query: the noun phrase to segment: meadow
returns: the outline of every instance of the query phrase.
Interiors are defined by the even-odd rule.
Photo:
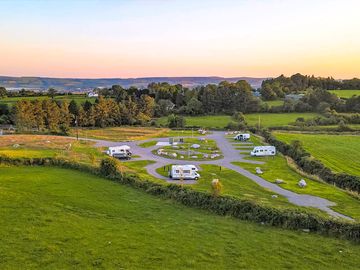
[[[360,137],[355,135],[345,135],[323,134],[310,134],[300,133],[278,132],[274,132],[274,135],[279,139],[287,143],[290,143],[294,140],[298,140],[302,142],[303,148],[316,158],[323,162],[328,167],[337,172],[344,172],[355,175],[360,176],[360,165],[359,161],[360,141]]]
[[[69,102],[73,100],[79,104],[81,104],[85,102],[85,101],[89,101],[92,103],[94,103],[96,99],[94,98],[89,98],[87,97],[83,94],[74,94],[72,95],[59,95],[54,97],[54,100],[58,100],[60,101],[65,100]],[[0,100],[0,104],[6,104],[10,107],[12,107],[17,101],[22,100],[37,100],[52,99],[48,96],[27,96],[25,97],[9,97],[1,98]]]
[[[92,175],[71,170],[47,167],[0,167],[0,209],[0,238],[3,242],[0,246],[0,269],[67,269],[71,268],[84,269],[96,268],[107,269],[230,269],[288,269],[300,264],[302,269],[357,269],[360,264],[360,246],[343,240],[325,237],[300,231],[289,231],[223,217],[183,206],[168,200],[164,200]]]
[[[343,98],[350,98],[354,95],[360,95],[360,90],[329,90],[329,92],[330,92],[337,95],[338,97]]]
[[[296,121],[296,119],[301,117],[307,119],[315,117],[320,115],[313,113],[255,113],[253,114],[246,114],[245,117],[246,121],[250,126],[254,126],[258,125],[260,117],[260,123],[261,127],[282,126],[290,124]],[[186,122],[186,126],[196,126],[206,128],[212,128],[223,129],[227,126],[229,122],[233,121],[230,115],[208,115],[206,116],[185,116]],[[161,125],[166,125],[167,121],[167,117],[162,117],[157,120],[157,123]]]

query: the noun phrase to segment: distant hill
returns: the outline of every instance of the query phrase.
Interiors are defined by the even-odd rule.
[[[63,91],[72,91],[72,92],[89,90],[98,87],[109,87],[113,85],[120,85],[126,88],[131,86],[135,86],[141,88],[145,87],[152,82],[167,82],[171,84],[181,84],[187,87],[194,87],[199,85],[216,84],[224,80],[231,82],[235,82],[239,80],[246,80],[252,87],[256,88],[260,87],[261,82],[267,78],[237,77],[230,78],[218,77],[156,77],[134,78],[117,78],[95,79],[58,78],[36,77],[18,77],[0,76],[0,86],[3,86],[10,90],[26,88],[24,89],[45,90],[51,87]]]

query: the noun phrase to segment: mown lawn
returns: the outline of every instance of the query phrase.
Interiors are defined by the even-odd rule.
[[[211,183],[213,179],[219,179],[223,185],[222,194],[225,195],[230,195],[242,199],[247,199],[259,204],[283,209],[288,208],[294,209],[298,207],[288,202],[289,201],[284,197],[280,196],[276,199],[271,197],[274,193],[258,185],[253,181],[234,171],[217,165],[203,164],[202,163],[200,172],[201,177],[196,184],[190,185],[193,189],[211,193]],[[167,165],[167,166],[158,168],[157,172],[162,175],[168,177],[168,168],[170,168],[171,164]],[[307,210],[303,207],[298,209],[304,211]],[[308,211],[312,211],[309,208]]]
[[[234,164],[252,172],[255,173],[256,167],[260,167],[263,172],[261,177],[270,182],[274,183],[276,179],[281,179],[285,181],[285,183],[280,185],[282,188],[290,190],[300,194],[308,194],[327,199],[337,204],[338,205],[331,207],[336,211],[360,221],[360,200],[350,195],[341,189],[319,181],[310,179],[301,175],[290,167],[289,166],[286,160],[279,152],[275,157],[248,157],[248,159],[256,160],[266,162],[262,165],[240,162],[234,162]],[[303,188],[298,187],[298,182],[303,178],[307,183],[307,187]]]
[[[95,268],[108,269],[275,269],[357,269],[360,264],[360,246],[347,241],[310,234],[273,228],[214,215],[207,212],[189,208],[170,201],[165,201],[136,190],[91,175],[71,170],[46,167],[1,167],[0,172],[0,239],[1,269],[91,269]]]
[[[360,90],[329,90],[329,92],[330,92],[337,95],[338,97],[343,98],[350,98],[354,95],[360,95]]]
[[[322,161],[328,167],[337,172],[345,172],[351,174],[360,176],[360,162],[359,158],[360,146],[360,136],[354,135],[342,135],[320,134],[312,134],[279,132],[275,132],[274,135],[279,139],[289,143],[294,140],[300,140],[303,144],[304,149],[316,158]]]

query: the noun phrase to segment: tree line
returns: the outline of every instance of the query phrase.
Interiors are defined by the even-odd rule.
[[[39,100],[22,100],[18,101],[11,111],[11,119],[16,125],[18,130],[23,131],[35,130],[38,131],[48,131],[54,133],[58,133],[67,134],[71,126],[90,127],[104,127],[125,125],[142,124],[149,122],[153,115],[155,104],[154,99],[147,95],[143,95],[137,98],[131,96],[119,103],[114,100],[100,96],[93,105],[89,100],[80,105],[73,100],[70,103],[66,101],[56,101],[51,99]]]
[[[262,83],[260,90],[263,99],[268,100],[274,100],[278,98],[284,98],[287,94],[304,92],[308,89],[317,89],[332,90],[343,89],[341,90],[350,89],[360,89],[360,79],[356,78],[345,80],[337,80],[331,77],[327,77],[327,78],[303,75],[298,73],[288,77],[282,75],[278,77],[270,79],[264,80]]]

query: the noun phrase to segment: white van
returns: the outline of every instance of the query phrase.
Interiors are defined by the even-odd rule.
[[[190,180],[197,180],[200,178],[200,174],[196,171],[198,171],[198,168],[194,165],[172,165],[169,173],[169,177],[175,180],[181,180],[179,179]]]
[[[127,145],[123,145],[119,146],[109,147],[107,151],[106,152],[109,156],[121,159],[130,159],[132,154],[130,150],[131,148]]]
[[[251,156],[272,156],[276,155],[276,150],[275,146],[257,146],[250,152]]]
[[[250,134],[246,133],[242,134],[238,134],[233,138],[236,140],[242,141],[246,141],[250,139]]]

